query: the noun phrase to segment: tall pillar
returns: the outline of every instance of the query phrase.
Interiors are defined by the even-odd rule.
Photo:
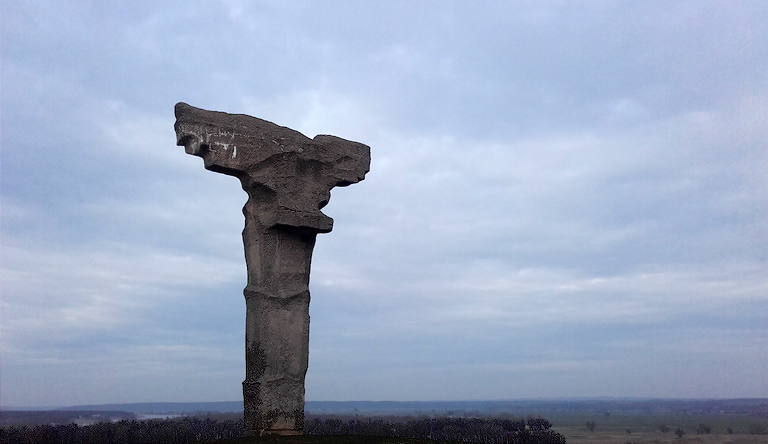
[[[333,220],[319,211],[329,202],[331,189],[337,186],[346,186],[363,180],[370,167],[370,150],[368,146],[329,135],[318,135],[312,140],[298,132],[254,117],[203,110],[183,103],[175,105],[177,145],[184,146],[187,153],[203,158],[205,169],[238,177],[249,198],[243,209],[245,220],[243,235],[248,278],[244,292],[246,303],[246,377],[243,383],[245,435],[282,434],[302,434],[304,418],[304,385],[309,353],[309,280],[312,254],[317,234],[331,232]]]

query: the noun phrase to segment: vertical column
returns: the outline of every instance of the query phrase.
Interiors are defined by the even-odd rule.
[[[246,302],[246,377],[243,383],[245,435],[277,434],[286,435],[302,434],[304,425],[304,380],[308,368],[309,346],[309,278],[316,233],[280,225],[266,228],[259,219],[258,199],[250,198],[244,209],[246,224],[243,235],[248,273],[248,285],[244,291]]]
[[[243,383],[245,435],[279,434],[284,435],[302,434],[304,425],[304,381],[308,365],[309,304],[310,299],[308,290],[291,298],[282,298],[246,291],[247,316],[246,325],[246,377]]]

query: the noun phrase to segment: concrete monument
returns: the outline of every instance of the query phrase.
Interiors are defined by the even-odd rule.
[[[175,106],[177,145],[185,147],[185,152],[203,158],[205,169],[237,177],[249,198],[243,209],[245,220],[243,235],[248,278],[244,293],[246,301],[246,376],[243,385],[245,425],[245,435],[282,434],[302,434],[304,419],[304,385],[309,353],[309,284],[311,257],[317,234],[331,232],[334,221],[320,211],[329,201],[331,188],[345,186],[362,181],[370,166],[370,148],[363,144],[327,135],[319,135],[311,139],[296,131],[251,116],[209,111],[179,103]]]

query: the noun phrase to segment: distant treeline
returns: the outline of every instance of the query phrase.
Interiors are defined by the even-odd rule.
[[[305,423],[305,435],[359,435],[430,439],[446,441],[489,444],[566,444],[564,436],[550,430],[552,424],[544,418],[534,418],[513,420],[509,419],[423,418],[404,422],[390,422],[382,420],[358,420],[322,419],[316,418]],[[220,421],[187,417],[182,419],[163,420],[106,422],[80,427],[74,424],[62,425],[42,425],[34,427],[0,427],[0,442],[7,444],[103,444],[189,444],[236,438],[242,436],[243,420],[228,420]]]
[[[424,418],[401,422],[390,422],[380,419],[351,420],[331,419],[322,420],[317,418],[305,423],[305,433],[311,435],[365,435],[410,438],[424,438],[445,441],[492,444],[566,444],[565,437],[551,430],[551,422],[539,417],[526,420],[461,418]]]
[[[41,425],[33,427],[20,426],[0,427],[0,442],[4,444],[166,444],[190,444],[242,437],[243,421],[217,421],[209,419],[185,418],[172,420],[148,420],[144,421],[126,420],[115,422],[104,422],[81,427],[75,424],[57,425]]]

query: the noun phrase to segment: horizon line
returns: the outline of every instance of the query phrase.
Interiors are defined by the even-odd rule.
[[[405,404],[428,403],[471,403],[475,402],[492,403],[517,402],[527,402],[536,401],[540,402],[555,401],[677,401],[727,401],[750,400],[768,400],[768,397],[693,397],[689,398],[681,397],[668,397],[614,396],[587,396],[585,397],[536,397],[493,399],[425,400],[410,400],[406,401],[390,400],[306,400],[304,404],[311,403],[386,403]],[[242,403],[242,400],[230,400],[226,401],[150,401],[128,402],[112,402],[65,405],[34,405],[30,406],[14,405],[0,406],[0,411],[23,410],[47,410],[70,409],[77,407],[98,407],[142,404],[146,405],[157,404],[171,404],[175,405],[194,404],[217,404]]]

